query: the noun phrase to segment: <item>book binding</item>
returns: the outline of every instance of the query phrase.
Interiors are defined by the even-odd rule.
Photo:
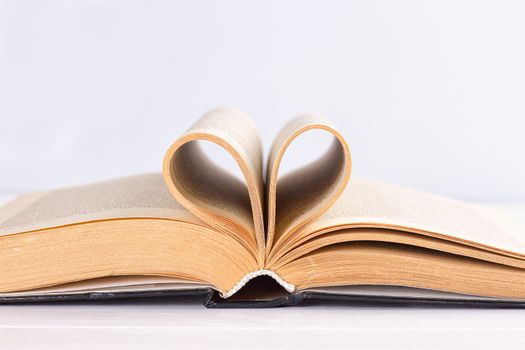
[[[370,296],[313,292],[295,292],[270,300],[260,300],[232,301],[221,297],[220,293],[211,288],[206,289],[184,290],[165,290],[141,292],[95,292],[72,294],[6,297],[0,297],[0,304],[59,302],[71,302],[125,300],[125,299],[134,300],[139,299],[143,301],[179,301],[201,303],[207,308],[266,308],[290,306],[322,303],[326,304],[330,303],[343,306],[421,306],[444,307],[497,308],[525,308],[525,302],[509,300],[455,300],[435,298],[431,299],[425,298],[401,297]]]

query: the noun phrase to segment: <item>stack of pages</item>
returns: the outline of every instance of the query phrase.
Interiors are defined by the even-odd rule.
[[[164,159],[162,174],[146,174],[78,187],[22,195],[0,209],[0,301],[11,302],[187,295],[203,296],[208,306],[271,306],[297,303],[308,300],[331,300],[439,303],[473,305],[523,306],[525,301],[525,227],[501,213],[491,209],[370,180],[351,177],[351,154],[345,138],[330,121],[312,114],[291,120],[279,133],[264,166],[261,142],[254,123],[241,111],[230,108],[218,108],[207,113],[168,149]],[[325,155],[294,171],[281,176],[279,169],[287,148],[304,133],[316,129],[333,135],[333,142]],[[242,181],[211,161],[202,149],[202,142],[211,142],[225,149],[235,161],[244,176]]]

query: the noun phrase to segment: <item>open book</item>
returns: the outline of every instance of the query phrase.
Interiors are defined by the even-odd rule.
[[[207,295],[207,306],[267,306],[297,303],[306,299],[322,299],[465,303],[496,305],[524,305],[525,299],[525,228],[498,211],[365,179],[351,178],[351,154],[345,139],[331,122],[321,117],[309,115],[292,119],[279,133],[271,149],[264,174],[262,148],[256,128],[247,115],[235,109],[219,108],[207,113],[168,149],[164,159],[162,174],[147,174],[78,187],[23,195],[0,208],[0,301],[8,302],[169,295]],[[304,133],[317,128],[333,135],[333,142],[324,156],[284,176],[278,174],[287,147]],[[217,165],[202,151],[201,142],[212,142],[224,148],[233,158],[243,174],[243,182]]]

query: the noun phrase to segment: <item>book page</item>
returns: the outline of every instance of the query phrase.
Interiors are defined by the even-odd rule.
[[[525,269],[518,268],[424,248],[407,245],[382,242],[353,242],[351,243],[325,247],[310,253],[280,268],[276,272],[299,290],[322,287],[329,287],[355,285],[385,285],[437,290],[447,292],[497,298],[525,299]]]
[[[487,247],[504,252],[512,252],[521,256],[525,255],[525,225],[497,210],[425,193],[375,181],[365,179],[353,178],[340,198],[331,208],[314,223],[305,228],[304,234],[332,227],[336,229],[349,225],[365,227],[379,227],[390,228],[432,235],[476,246]]]
[[[251,240],[251,244],[258,247],[260,265],[264,255],[264,221],[262,209],[264,200],[262,170],[262,147],[258,133],[254,124],[248,116],[240,111],[232,108],[217,108],[205,114],[180,138],[169,148],[164,159],[164,176],[167,186],[178,201],[187,209],[216,229],[235,233],[243,240]],[[233,175],[213,163],[202,150],[198,142],[212,142],[225,149],[234,159],[244,175],[244,182],[239,180]]]
[[[0,208],[0,234],[17,233],[90,221],[115,219],[135,217],[154,218],[163,218],[205,224],[179,204],[165,186],[161,173],[133,176],[81,186],[61,189],[47,192],[25,194]]]
[[[174,277],[162,276],[113,276],[109,277],[103,277],[56,285],[54,286],[31,289],[26,291],[8,292],[4,292],[0,293],[0,297],[17,297],[40,296],[81,294],[84,293],[115,293],[128,292],[151,291],[168,290],[172,291],[181,290],[195,290],[213,288],[209,285],[203,284]]]
[[[312,115],[306,115],[295,118],[285,125],[278,135],[272,147],[268,161],[267,194],[268,230],[267,235],[267,254],[269,254],[273,244],[281,239],[292,230],[317,218],[332,205],[344,189],[349,179],[351,168],[351,158],[349,148],[345,140],[332,123],[323,117]],[[278,177],[279,167],[288,146],[302,134],[314,129],[320,129],[332,134],[334,138],[333,143],[324,156],[282,177]]]

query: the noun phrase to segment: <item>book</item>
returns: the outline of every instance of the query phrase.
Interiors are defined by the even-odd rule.
[[[525,305],[525,229],[521,223],[493,209],[366,179],[351,177],[352,162],[349,145],[333,123],[321,116],[304,115],[291,120],[278,133],[264,167],[261,141],[254,123],[246,114],[235,108],[219,107],[205,114],[166,151],[161,173],[139,175],[76,187],[22,195],[0,208],[0,302],[76,300],[162,296],[199,296],[210,307],[248,307],[290,305],[308,301],[398,302],[521,307]],[[333,142],[322,157],[284,175],[279,173],[283,156],[293,142],[310,130],[319,130],[333,137]],[[227,151],[241,171],[242,179],[233,175],[211,159],[202,148],[203,142],[211,142]]]

